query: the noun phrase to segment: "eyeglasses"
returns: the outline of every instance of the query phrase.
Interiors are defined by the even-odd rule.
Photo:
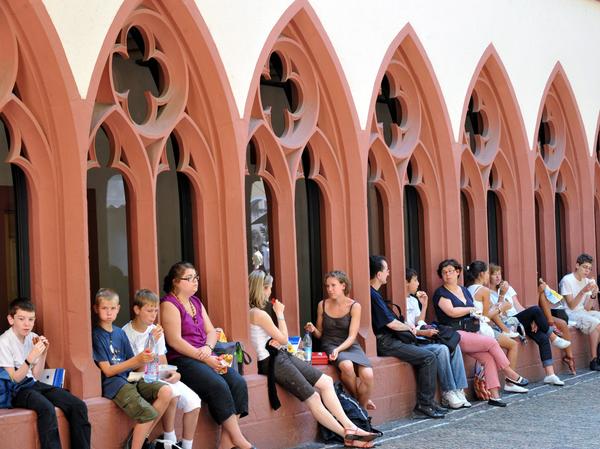
[[[197,275],[184,277],[179,278],[180,280],[184,280],[190,282],[196,281],[197,283],[199,280],[199,275],[195,274]]]
[[[453,268],[445,270],[443,270],[441,272],[442,276],[447,275],[453,274],[453,273],[457,272],[457,270]]]

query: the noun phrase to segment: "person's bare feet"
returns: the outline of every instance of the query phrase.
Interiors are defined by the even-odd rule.
[[[368,400],[366,407],[367,410],[376,410],[377,408],[373,401],[372,400]]]

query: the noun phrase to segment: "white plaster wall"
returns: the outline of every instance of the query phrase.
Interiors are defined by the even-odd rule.
[[[494,45],[506,68],[518,100],[531,147],[535,140],[535,131],[542,95],[550,73],[557,62],[561,63],[572,86],[582,118],[591,152],[593,147],[600,107],[600,60],[597,56],[600,50],[600,2],[592,0],[404,0],[309,0],[327,32],[339,58],[352,94],[361,126],[365,127],[375,79],[384,55],[392,41],[408,22],[412,25],[428,54],[444,96],[455,138],[460,135],[460,123],[467,89],[482,53],[490,43]],[[226,70],[232,93],[241,117],[247,101],[249,88],[259,55],[269,34],[283,12],[292,4],[292,0],[194,0],[208,26]],[[81,96],[85,97],[98,52],[121,0],[43,0],[61,38]]]

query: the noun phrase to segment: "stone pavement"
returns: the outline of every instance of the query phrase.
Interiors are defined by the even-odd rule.
[[[442,420],[420,419],[404,419],[386,423],[377,427],[384,432],[384,436],[377,440],[377,449],[397,449],[401,448],[422,449],[594,449],[600,448],[600,373],[580,370],[576,376],[564,375],[559,376],[567,384],[563,387],[546,386],[540,383],[530,385],[530,392],[525,395],[504,393],[503,397],[509,405],[505,408],[492,407],[483,402],[474,402],[471,408],[452,411]],[[341,445],[327,445],[311,443],[295,449],[326,449],[341,448]]]

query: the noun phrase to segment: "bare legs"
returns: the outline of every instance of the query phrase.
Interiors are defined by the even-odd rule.
[[[241,431],[239,425],[239,417],[236,415],[232,415],[222,423],[222,431],[219,445],[219,449],[230,449],[233,447],[237,447],[240,449],[249,449],[252,447],[251,443],[246,440]]]
[[[365,408],[374,409],[375,407],[370,399],[373,386],[373,370],[369,367],[358,366],[358,376],[356,375],[353,361],[347,360],[339,363],[338,367],[340,371],[340,377],[344,385],[351,395],[358,399],[361,406]]]
[[[511,338],[505,335],[501,334],[497,340],[501,348],[505,349],[507,352],[507,357],[510,363],[510,368],[515,369],[517,365],[519,349],[519,343]]]
[[[138,423],[133,427],[131,449],[141,449],[145,439],[149,435],[153,428],[160,419],[171,403],[172,397],[172,389],[166,385],[160,389],[158,393],[157,398],[152,405],[158,413],[158,415],[156,419],[152,421],[144,423]]]

